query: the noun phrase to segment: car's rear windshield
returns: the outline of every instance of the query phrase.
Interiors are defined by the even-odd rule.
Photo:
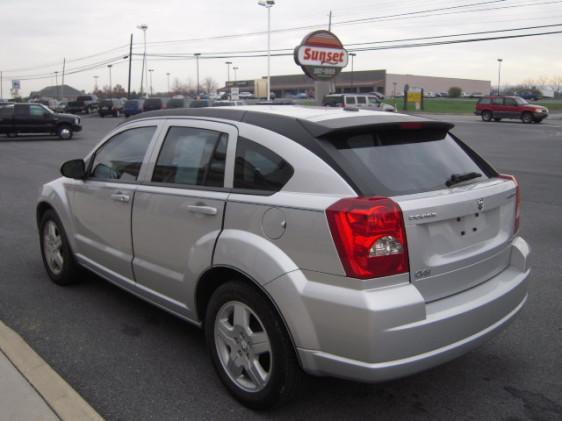
[[[100,105],[103,106],[113,106],[113,101],[111,100],[104,100],[102,101],[101,101]]]
[[[446,182],[455,174],[479,173],[483,175],[468,182],[476,182],[484,180],[493,175],[493,170],[473,152],[442,129],[418,129],[414,130],[388,129],[378,130],[374,129],[366,131],[341,133],[321,139],[326,149],[335,159],[338,164],[360,189],[362,194],[391,196],[418,193],[446,188]]]
[[[137,100],[128,100],[125,102],[125,106],[129,107],[134,106],[135,106],[139,105],[139,101]]]
[[[144,104],[145,106],[150,105],[160,105],[162,104],[162,100],[158,98],[154,98],[152,99],[147,99]]]

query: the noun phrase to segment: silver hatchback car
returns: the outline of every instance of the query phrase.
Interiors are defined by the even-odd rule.
[[[529,247],[519,235],[519,187],[514,177],[499,174],[450,131],[453,125],[400,114],[346,109],[261,106],[156,111],[131,118],[116,128],[85,158],[66,162],[61,169],[63,177],[44,185],[36,207],[41,249],[47,273],[56,284],[65,285],[80,280],[80,268],[85,268],[144,299],[204,329],[212,362],[225,387],[242,403],[255,409],[279,404],[294,395],[304,373],[373,382],[402,377],[448,361],[471,350],[506,327],[526,303]]]

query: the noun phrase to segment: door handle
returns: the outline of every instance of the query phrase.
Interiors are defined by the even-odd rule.
[[[111,196],[110,196],[112,200],[125,203],[129,202],[130,198],[130,196],[121,192],[118,192],[111,194]]]
[[[209,215],[213,216],[217,214],[218,210],[214,207],[202,205],[188,205],[187,208],[190,212],[203,214],[205,215]]]

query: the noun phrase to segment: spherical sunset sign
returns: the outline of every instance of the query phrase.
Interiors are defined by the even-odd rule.
[[[311,33],[304,37],[300,45],[295,48],[294,53],[294,57],[295,61],[309,77],[316,80],[325,81],[333,79],[348,64],[348,54],[340,40],[331,32],[324,30],[320,30]]]

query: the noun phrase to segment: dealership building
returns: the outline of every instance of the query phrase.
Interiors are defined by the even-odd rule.
[[[349,93],[354,92],[358,93],[377,92],[383,93],[387,96],[392,96],[403,92],[406,84],[412,87],[422,88],[427,92],[446,92],[453,86],[459,87],[462,91],[470,94],[474,93],[489,94],[491,90],[491,81],[468,79],[389,73],[385,70],[366,70],[368,71],[341,72],[332,82],[334,91]],[[314,95],[315,81],[302,73],[293,75],[271,76],[271,90],[277,98],[304,93]],[[227,88],[238,86],[240,92],[255,92],[256,80],[242,80],[227,82]]]

